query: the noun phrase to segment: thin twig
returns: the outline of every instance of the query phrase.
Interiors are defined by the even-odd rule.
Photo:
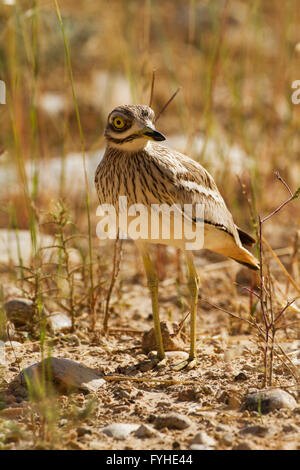
[[[156,123],[162,114],[171,102],[176,96],[181,89],[181,87],[180,86],[166,103],[161,110],[157,114],[154,122]]]
[[[153,70],[152,75],[151,85],[150,94],[149,107],[152,107],[153,98],[154,94],[155,75],[156,70]]]

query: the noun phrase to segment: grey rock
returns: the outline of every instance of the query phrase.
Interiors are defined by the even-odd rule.
[[[187,417],[186,416],[175,413],[171,413],[169,414],[160,416],[156,416],[154,419],[154,424],[156,428],[157,429],[161,429],[165,428],[176,429],[182,430],[187,428],[192,424],[191,420]]]
[[[178,328],[178,324],[167,322],[160,322],[163,343],[165,351],[185,351],[186,347],[183,340],[181,336],[177,334],[176,328]],[[154,327],[150,329],[150,330],[144,333],[142,340],[142,348],[145,353],[148,353],[154,350],[156,351],[156,343]]]
[[[244,381],[248,379],[247,375],[243,372],[240,372],[239,374],[234,377],[234,380],[235,382],[240,381]]]
[[[52,357],[44,360],[46,371],[50,370],[50,373],[47,379],[58,383],[65,388],[70,389],[75,388],[92,392],[96,392],[107,382],[97,375],[94,370],[68,359]],[[22,371],[20,375],[19,380],[25,383],[25,375],[30,382],[34,385],[35,381],[40,380],[42,371],[42,362],[40,362],[32,365]]]
[[[33,303],[31,300],[24,298],[15,298],[8,301],[4,304],[4,309],[6,313],[7,319],[13,323],[17,327],[21,327],[25,326],[32,321],[35,312]]]
[[[248,426],[244,428],[240,431],[240,434],[250,434],[255,435],[260,437],[264,437],[268,434],[269,430],[266,426],[258,425],[251,425],[253,426]]]
[[[72,321],[70,317],[66,313],[62,312],[54,312],[50,314],[48,318],[48,322],[49,326],[53,333],[61,332],[65,332],[71,329],[72,325]]]
[[[268,413],[271,411],[282,408],[294,409],[297,405],[297,403],[293,396],[283,390],[279,389],[275,389],[271,390],[268,390],[256,392],[246,396],[243,402],[242,409],[252,411],[257,411],[261,410],[262,413]]]
[[[161,435],[155,429],[148,425],[144,424],[143,424],[139,426],[134,435],[139,438],[149,438],[151,437]]]
[[[282,430],[285,433],[297,433],[299,432],[299,428],[293,424],[286,424],[288,425],[283,425]]]
[[[192,444],[199,444],[203,445],[207,447],[213,447],[217,444],[216,443],[215,439],[210,436],[204,431],[200,431],[200,432],[196,434],[192,442]]]
[[[245,441],[246,442],[241,442],[237,444],[237,445],[232,448],[232,450],[252,450],[252,449],[249,443]]]
[[[72,335],[68,336],[68,340],[71,341],[72,341],[72,342],[75,346],[79,346],[81,343],[81,342],[77,335],[75,334],[70,334]]]
[[[113,423],[101,429],[103,430],[101,431],[108,436],[112,437],[118,440],[125,440],[131,433],[135,431],[140,427],[138,424],[124,423]]]
[[[87,434],[91,435],[92,433],[91,429],[88,428],[83,426],[79,426],[77,429],[77,433],[78,437],[81,437]]]
[[[220,441],[221,443],[227,446],[231,446],[233,444],[234,440],[234,435],[230,432],[226,432],[221,436]]]

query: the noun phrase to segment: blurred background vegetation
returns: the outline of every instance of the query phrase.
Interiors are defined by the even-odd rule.
[[[245,224],[248,217],[244,199],[234,174],[239,174],[246,183],[252,182],[260,212],[282,200],[284,190],[272,175],[277,169],[292,187],[300,181],[299,151],[300,147],[299,131],[300,107],[291,103],[292,82],[299,78],[300,53],[298,48],[300,11],[298,0],[281,1],[205,0],[114,0],[82,1],[60,0],[59,4],[70,50],[74,81],[84,136],[92,202],[96,202],[92,176],[98,159],[89,156],[98,152],[99,159],[104,145],[103,134],[107,115],[115,105],[123,103],[149,103],[151,73],[156,70],[153,108],[158,111],[179,85],[182,90],[160,119],[158,126],[171,140],[172,145],[201,161],[213,174],[240,224]],[[74,187],[71,153],[80,151],[80,140],[65,57],[63,40],[53,1],[34,0],[26,1],[3,0],[0,6],[0,78],[6,82],[8,104],[0,106],[1,131],[0,136],[1,160],[1,227],[9,224],[8,202],[13,203],[19,227],[27,229],[29,216],[24,197],[24,184],[31,188],[30,197],[38,209],[48,210],[49,201],[59,195],[65,197],[78,219],[83,206],[80,190],[72,200],[68,190]],[[77,165],[76,187],[81,190],[82,167]],[[45,163],[54,158],[52,165]]]

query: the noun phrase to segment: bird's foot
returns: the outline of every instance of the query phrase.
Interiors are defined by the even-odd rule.
[[[174,370],[177,371],[184,370],[182,369],[190,370],[195,368],[197,364],[197,362],[196,358],[187,358],[189,359],[185,360],[174,366],[173,367]]]
[[[156,368],[158,369],[163,368],[167,365],[167,359],[165,358],[161,359],[157,356],[155,356],[139,364],[138,368],[142,371],[145,372],[153,369]]]

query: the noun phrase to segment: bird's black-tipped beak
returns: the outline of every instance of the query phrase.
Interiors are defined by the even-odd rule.
[[[166,137],[162,134],[154,129],[151,128],[151,127],[147,127],[143,129],[142,134],[151,140],[158,141],[162,141],[166,140]]]

